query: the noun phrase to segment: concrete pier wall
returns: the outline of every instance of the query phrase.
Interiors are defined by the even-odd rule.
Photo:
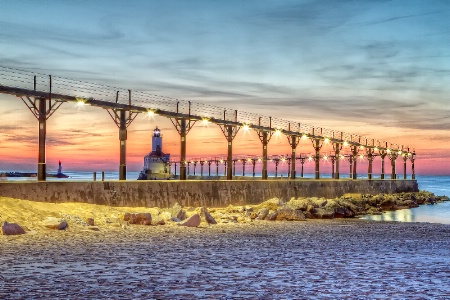
[[[64,202],[79,202],[115,206],[150,207],[171,207],[176,201],[184,206],[195,206],[222,207],[230,205],[256,204],[275,197],[288,201],[292,197],[308,197],[313,196],[331,198],[339,197],[346,193],[361,193],[370,194],[418,191],[417,180],[325,180],[278,180],[256,181],[252,180],[218,181],[209,180],[201,181],[178,181],[174,180],[158,181],[108,181],[72,182],[68,181],[58,182],[0,182],[0,196],[45,202],[59,203]]]

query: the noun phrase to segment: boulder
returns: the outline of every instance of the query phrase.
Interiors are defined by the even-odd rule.
[[[307,207],[306,211],[311,213],[315,213],[316,209],[314,206],[315,205],[308,204]]]
[[[5,235],[18,235],[25,234],[25,230],[19,225],[15,223],[9,223],[5,221],[2,227],[2,234]]]
[[[201,218],[200,218],[199,214],[194,214],[188,219],[184,222],[183,223],[179,223],[180,226],[193,227],[197,227],[199,226],[201,222]]]
[[[276,220],[278,215],[278,211],[276,210],[277,211],[272,211],[268,213],[265,219],[265,220],[274,221]]]
[[[263,208],[259,209],[256,215],[257,219],[262,220],[264,220],[267,216],[269,213],[269,209],[267,208]]]
[[[302,221],[306,220],[306,218],[302,211],[299,209],[293,209],[286,206],[285,207],[279,208],[277,211],[276,220],[296,221]]]
[[[389,197],[387,197],[387,198],[383,200],[380,204],[380,206],[384,209],[392,209],[396,204],[395,200],[393,198]]]
[[[171,217],[174,217],[179,219],[182,220],[186,219],[186,211],[177,203],[175,203],[173,207],[168,209],[168,211],[171,215]]]
[[[304,211],[306,212],[303,212],[306,218],[309,219],[315,219],[314,215],[308,211]]]
[[[293,209],[299,209],[303,211],[306,211],[308,206],[308,201],[305,199],[291,199],[290,201],[286,203],[286,206]]]
[[[86,223],[90,226],[95,226],[95,223],[93,218],[88,218],[86,221]]]
[[[158,216],[158,218],[163,220],[166,221],[171,220],[172,218],[172,216],[170,212],[164,211],[165,212],[161,212]]]
[[[50,229],[61,230],[67,229],[66,228],[68,227],[68,224],[66,220],[60,218],[52,217],[48,217],[41,223],[46,227]]]
[[[217,224],[216,220],[215,220],[205,207],[202,207],[200,210],[200,214],[201,218],[205,220],[208,224]]]
[[[266,209],[273,210],[277,210],[279,207],[284,205],[284,204],[281,199],[275,198],[273,198],[263,202],[255,207],[255,209],[268,208]]]
[[[334,217],[337,218],[344,218],[345,214],[345,211],[343,207],[339,207],[335,209],[335,212]]]
[[[410,208],[419,207],[419,206],[415,201],[411,200],[406,200],[405,202],[404,200],[404,205],[408,206]]]
[[[313,214],[315,218],[326,219],[333,219],[334,217],[334,210],[332,210],[321,208],[316,208],[316,210]]]
[[[125,213],[124,216],[124,221],[128,221],[129,224],[152,225],[152,217],[150,213]]]

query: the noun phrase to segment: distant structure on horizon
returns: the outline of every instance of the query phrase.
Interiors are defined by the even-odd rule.
[[[170,154],[166,154],[162,152],[162,135],[157,126],[154,130],[152,140],[152,151],[144,157],[144,166],[142,171],[140,172],[138,180],[145,180],[168,179],[172,177],[169,165],[170,158]]]

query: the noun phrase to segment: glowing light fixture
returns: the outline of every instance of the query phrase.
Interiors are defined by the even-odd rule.
[[[210,121],[208,118],[204,117],[203,119],[202,117],[202,124],[204,125],[206,125],[211,122]]]
[[[79,107],[81,107],[88,104],[85,102],[89,99],[81,98],[76,98],[77,102],[76,105]]]
[[[275,131],[275,135],[279,136],[281,133],[280,129],[276,129]]]
[[[153,117],[155,114],[153,110],[149,110],[148,109],[147,114],[149,117]]]
[[[402,153],[401,149],[400,151],[399,149],[398,154],[401,155]]]
[[[248,124],[244,124],[243,127],[243,129],[247,131],[248,129],[249,131],[250,127]]]
[[[329,138],[325,138],[324,141],[324,143],[328,144],[330,142]]]
[[[391,151],[392,150],[388,149],[385,151],[389,154]]]
[[[301,138],[304,139],[308,138],[307,137],[306,133],[305,135],[304,133]]]
[[[346,147],[349,145],[347,141],[344,141],[343,145]]]

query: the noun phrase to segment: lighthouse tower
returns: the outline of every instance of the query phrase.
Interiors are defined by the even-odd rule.
[[[160,130],[157,126],[153,131],[152,142],[152,151],[144,157],[144,167],[139,176],[138,180],[144,180],[167,179],[171,177],[169,165],[170,158],[170,154],[166,154],[162,152],[162,135]]]
[[[159,129],[156,127],[153,134],[152,141],[152,152],[157,152],[161,153],[162,151],[162,137]]]

